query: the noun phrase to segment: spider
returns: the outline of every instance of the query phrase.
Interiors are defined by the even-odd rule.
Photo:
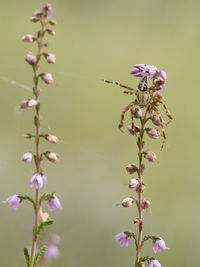
[[[144,76],[141,80],[138,85],[138,89],[137,90],[125,85],[120,83],[116,81],[103,80],[104,82],[116,85],[126,89],[122,92],[125,94],[134,95],[137,97],[135,99],[126,106],[122,112],[121,117],[121,119],[118,127],[121,131],[121,129],[124,125],[124,121],[125,113],[129,111],[130,110],[131,115],[132,129],[134,130],[135,128],[133,116],[133,108],[134,106],[138,106],[141,108],[145,107],[148,111],[152,111],[156,113],[160,120],[160,124],[162,129],[162,133],[163,139],[166,139],[166,135],[164,131],[164,125],[168,125],[171,120],[173,119],[166,105],[163,101],[163,97],[157,92],[160,90],[160,86],[164,83],[163,81],[159,79],[155,79],[152,86],[149,86],[149,82],[147,76]],[[165,111],[168,118],[169,118],[169,122],[168,123],[164,123],[164,121],[161,115],[158,110],[158,106],[161,104],[162,105]]]

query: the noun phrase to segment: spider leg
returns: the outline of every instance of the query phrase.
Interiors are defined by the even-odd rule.
[[[126,106],[122,112],[121,117],[120,124],[119,122],[118,128],[121,129],[123,127],[125,114],[134,104],[132,101],[128,106]]]
[[[128,86],[122,84],[116,81],[111,81],[102,79],[104,82],[117,85],[118,86],[122,87],[131,91],[136,91],[136,89],[134,89]]]
[[[134,117],[133,113],[134,115],[133,106],[133,102],[131,106],[130,105],[131,119],[131,123],[132,121],[131,125],[133,132],[135,128],[134,121]]]
[[[125,94],[128,94],[133,95],[134,93],[135,92],[127,91],[126,90],[122,92]]]
[[[161,104],[162,104],[163,107],[167,115],[170,120],[167,124],[169,124],[173,118],[170,113],[166,105],[163,101],[159,100],[157,101]]]

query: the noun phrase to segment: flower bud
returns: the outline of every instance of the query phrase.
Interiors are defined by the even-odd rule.
[[[58,144],[59,141],[57,137],[52,135],[47,134],[47,135],[44,136],[46,140],[53,144]]]
[[[62,209],[61,203],[60,202],[58,198],[55,194],[52,194],[52,196],[50,200],[48,202],[48,204],[47,204],[50,211],[56,210],[58,207],[58,209]]]
[[[149,137],[153,139],[157,139],[160,135],[160,133],[158,129],[156,128],[151,128],[147,130],[147,133]]]
[[[151,118],[153,124],[157,126],[161,126],[163,121],[163,120],[162,118],[162,123],[160,117],[156,115],[153,115]]]
[[[135,131],[136,130],[132,129],[132,124],[129,124],[127,127],[127,129],[131,135],[135,135]]]
[[[35,55],[30,52],[25,56],[25,61],[31,65],[34,65],[37,61],[37,59]]]
[[[135,188],[136,188],[136,187],[138,184],[138,180],[136,179],[132,179],[129,181],[129,185],[128,186],[130,189]]]
[[[50,29],[46,29],[47,33],[53,36],[56,34],[54,30]]]
[[[150,162],[154,162],[156,159],[157,161],[156,154],[153,152],[148,150],[144,152],[144,157]]]
[[[121,203],[122,206],[126,208],[127,208],[133,205],[134,201],[134,198],[132,197],[128,197],[124,199],[123,199]]]
[[[142,192],[146,189],[146,185],[145,187],[144,183],[140,184],[138,184],[135,189],[136,189],[136,192],[139,192],[144,193]]]
[[[43,53],[43,55],[44,55],[46,59],[49,64],[53,64],[56,63],[56,58],[54,54],[48,53]]]
[[[134,172],[138,171],[138,169],[136,165],[130,164],[126,166],[126,171],[131,174],[136,173]]]
[[[139,108],[135,108],[133,114],[134,118],[138,119],[142,117],[143,115],[142,110]]]
[[[38,104],[38,100],[33,99],[29,99],[24,101],[23,101],[20,107],[22,109],[24,109],[34,107]]]
[[[56,153],[51,152],[47,152],[46,151],[45,156],[50,162],[55,163],[58,161],[58,154]]]
[[[27,139],[33,138],[35,136],[29,133],[26,134],[25,133],[23,137]]]
[[[46,4],[42,6],[41,9],[42,12],[47,12],[47,16],[48,18],[52,15],[53,9],[50,4]]]
[[[142,209],[146,209],[150,207],[151,204],[149,200],[147,199],[143,199],[142,204]]]
[[[29,152],[28,152],[24,154],[21,159],[22,162],[29,163],[31,162],[33,158],[33,154]]]
[[[24,42],[29,43],[31,43],[35,41],[36,39],[36,37],[30,34],[26,34],[28,35],[24,35],[21,40]]]
[[[40,19],[40,17],[34,16],[33,16],[29,18],[30,21],[35,23],[39,21]]]
[[[54,26],[57,25],[57,21],[56,21],[52,19],[51,19],[47,21],[51,24],[50,25]]]
[[[51,84],[55,82],[54,81],[51,73],[42,73],[44,74],[40,74],[41,79],[47,84]]]

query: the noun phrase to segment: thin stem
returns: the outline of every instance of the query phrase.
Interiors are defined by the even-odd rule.
[[[138,188],[138,213],[139,211],[138,225],[139,229],[138,230],[138,237],[136,251],[136,258],[134,266],[136,266],[137,263],[140,257],[141,247],[142,236],[143,230],[143,218],[142,199],[142,185],[143,181],[142,177],[143,171],[142,167],[143,151],[144,143],[143,139],[144,133],[144,127],[147,120],[146,119],[148,112],[148,108],[147,108],[144,116],[141,120],[141,127],[138,140],[140,145],[139,146],[139,151],[138,155],[139,159],[138,178],[139,185]]]
[[[39,92],[38,81],[39,75],[38,71],[39,67],[39,61],[41,56],[43,44],[43,39],[45,31],[46,20],[45,16],[44,19],[41,23],[42,29],[41,27],[40,37],[38,41],[37,40],[38,44],[37,61],[33,67],[34,75],[33,79],[34,81],[34,89],[35,99],[39,102]],[[38,237],[37,233],[39,222],[40,205],[39,200],[40,196],[40,192],[39,188],[37,188],[35,194],[35,203],[34,207],[35,215],[35,219],[34,232],[32,246],[30,263],[30,267],[34,267],[34,259],[36,248]],[[37,173],[41,173],[40,145],[40,103],[36,107],[36,113],[34,123],[35,123],[36,131],[35,141],[36,145],[36,169]]]

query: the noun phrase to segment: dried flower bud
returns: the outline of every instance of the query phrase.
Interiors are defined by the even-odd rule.
[[[142,117],[143,115],[142,110],[139,108],[135,108],[133,114],[134,118],[138,119]]]
[[[44,55],[46,59],[49,64],[53,64],[56,63],[56,58],[54,54],[48,53],[43,53],[43,55]]]
[[[131,174],[132,174],[138,171],[138,169],[136,165],[130,164],[126,166],[126,171],[130,173]]]
[[[127,208],[133,205],[134,201],[134,198],[132,197],[128,197],[124,199],[123,199],[121,203],[122,206]]]
[[[156,154],[153,152],[148,150],[144,152],[144,157],[150,162],[154,162],[156,159],[157,161]]]
[[[29,152],[28,152],[24,154],[21,159],[22,162],[29,163],[31,162],[33,158],[33,154]]]
[[[46,152],[45,155],[48,160],[53,163],[56,163],[58,160],[58,154],[56,153],[50,152]]]
[[[153,115],[151,118],[153,124],[157,126],[161,126],[163,121],[163,120],[162,118],[162,123],[160,117],[156,115]]]
[[[135,135],[135,131],[136,130],[132,129],[132,124],[129,124],[127,127],[127,129],[131,135]]]
[[[54,30],[50,29],[46,29],[47,33],[53,36],[56,34]]]
[[[143,199],[142,204],[142,209],[146,209],[150,207],[151,204],[149,200],[147,199]]]
[[[33,138],[35,136],[29,133],[26,134],[24,134],[24,138],[29,139],[29,138]]]
[[[142,192],[146,189],[146,185],[145,187],[144,183],[140,184],[138,184],[135,189],[137,191],[135,192],[139,192],[144,193]]]
[[[57,21],[56,21],[52,19],[48,20],[49,24],[53,26],[57,25]]]
[[[44,74],[40,74],[41,79],[47,84],[51,84],[55,82],[54,81],[51,73],[42,73]]]
[[[136,187],[138,184],[138,180],[136,179],[132,179],[129,181],[129,185],[128,186],[130,189],[135,188],[136,188]]]
[[[21,40],[24,42],[29,43],[31,43],[35,41],[36,39],[36,37],[30,34],[26,34],[28,35],[24,35]]]
[[[39,21],[40,19],[40,17],[34,16],[33,16],[29,18],[30,21],[35,23]]]
[[[47,135],[44,136],[46,140],[53,144],[58,144],[59,141],[57,137],[52,135],[47,134]]]
[[[29,52],[25,57],[25,61],[31,65],[33,65],[37,62],[37,58],[33,53]]]
[[[22,109],[24,109],[34,107],[38,104],[38,100],[33,99],[29,99],[24,101],[23,101],[20,107]]]
[[[159,129],[155,128],[151,128],[147,130],[147,133],[149,137],[153,139],[157,139],[160,135]]]

